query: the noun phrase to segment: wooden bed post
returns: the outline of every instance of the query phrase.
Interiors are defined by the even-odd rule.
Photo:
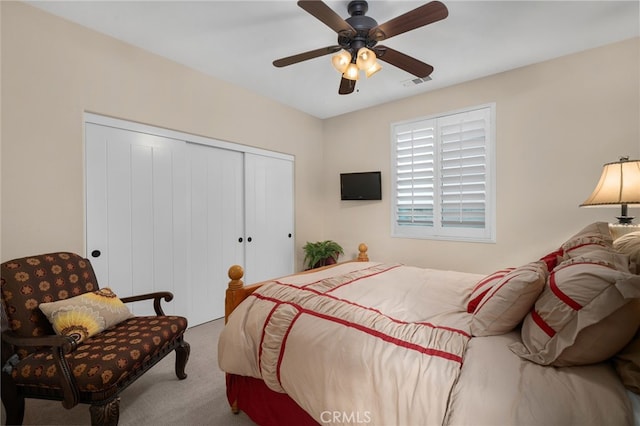
[[[369,258],[367,252],[368,248],[366,244],[362,243],[358,245],[359,254],[356,260],[363,262],[368,262]]]
[[[230,279],[226,292],[225,303],[225,325],[230,314],[246,296],[242,291],[244,284],[241,278],[243,277],[244,271],[242,267],[238,265],[232,265],[227,272]]]

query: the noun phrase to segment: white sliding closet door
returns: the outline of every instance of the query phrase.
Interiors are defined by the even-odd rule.
[[[179,165],[185,164],[185,143],[181,141],[89,123],[85,123],[86,179],[87,251],[101,287],[110,287],[121,297],[159,291],[179,292],[178,286],[186,285],[187,265],[186,251],[187,247],[186,175],[185,168]],[[166,314],[187,315],[187,299],[176,297],[172,302],[163,304]],[[152,303],[146,301],[128,305],[136,315],[154,314]]]
[[[293,161],[272,157],[246,153],[245,160],[246,239],[246,254],[245,283],[253,283],[294,273],[294,246]]]
[[[190,234],[189,250],[190,276],[188,290],[190,294],[190,323],[197,324],[224,316],[224,295],[228,283],[227,272],[229,267],[234,264],[244,265],[244,209],[243,154],[240,152],[188,143],[190,176],[189,187]]]
[[[165,313],[186,316],[191,327],[224,316],[224,298],[229,279],[227,273],[230,265],[239,264],[245,268],[244,280],[247,284],[294,273],[294,240],[293,157],[286,155],[147,126],[92,115],[85,125],[86,209],[87,254],[96,272],[101,287],[109,286],[121,297],[168,290],[175,295],[171,303],[162,303]],[[153,306],[147,300],[130,306],[136,315],[153,315]]]

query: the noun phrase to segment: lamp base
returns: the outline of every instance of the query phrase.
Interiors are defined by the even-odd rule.
[[[611,235],[614,240],[628,233],[633,232],[640,231],[640,225],[637,225],[630,222],[626,223],[618,222],[620,223],[609,223],[609,228]]]
[[[618,223],[620,224],[624,224],[631,225],[634,218],[635,217],[629,216],[624,215],[622,216],[615,217],[618,219]]]

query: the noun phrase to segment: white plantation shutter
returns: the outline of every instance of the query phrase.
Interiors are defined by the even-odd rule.
[[[486,137],[485,120],[480,110],[441,118],[439,122],[440,147],[441,207],[441,218],[443,227],[460,227],[485,228],[486,168]]]
[[[494,143],[492,120],[494,106],[480,108],[427,119],[397,124],[392,127],[393,165],[393,235],[403,237],[455,239],[478,241],[495,241],[493,149]]]
[[[398,224],[409,225],[433,226],[434,216],[434,142],[435,130],[432,121],[416,123],[415,129],[410,126],[399,130],[396,136],[396,191],[397,203],[396,212]]]

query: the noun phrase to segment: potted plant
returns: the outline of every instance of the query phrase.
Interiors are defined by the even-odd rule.
[[[343,249],[339,244],[331,240],[325,240],[327,241],[307,242],[303,247],[305,254],[304,262],[306,269],[311,269],[327,265],[335,264],[340,254],[344,254]]]

